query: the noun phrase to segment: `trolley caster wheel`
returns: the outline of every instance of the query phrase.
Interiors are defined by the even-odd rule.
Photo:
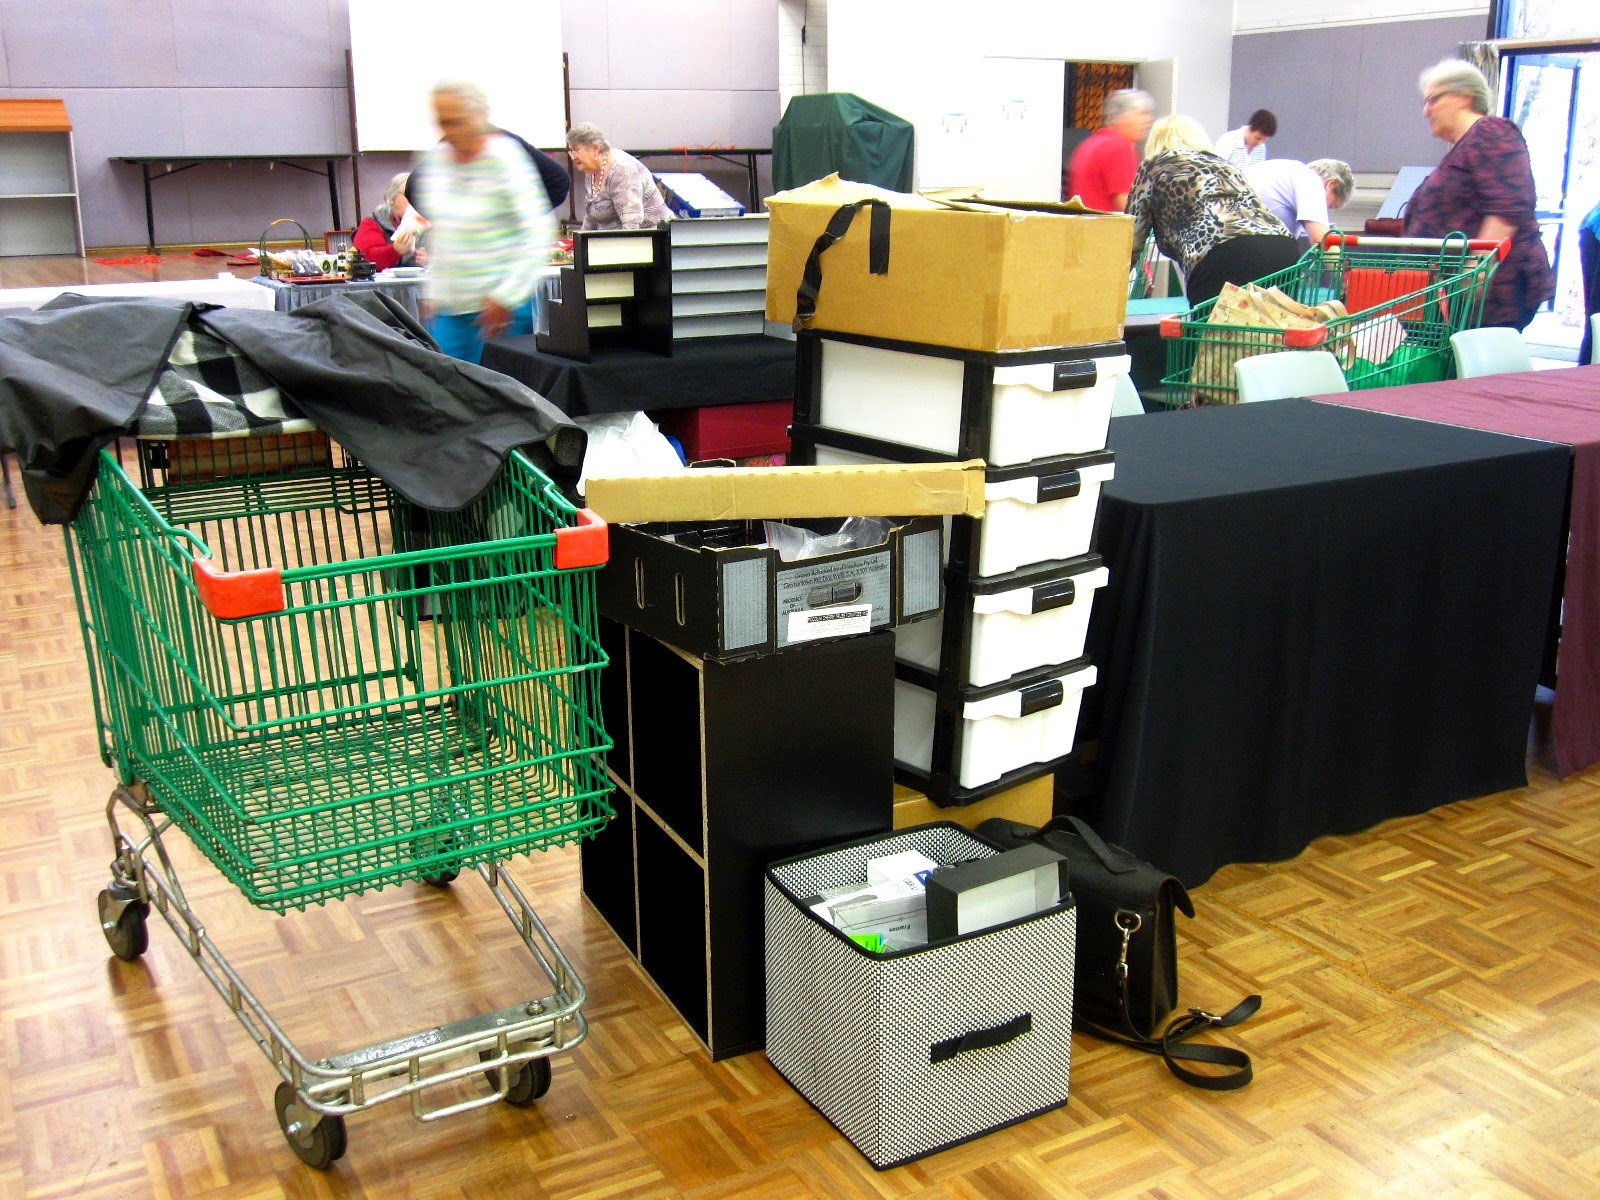
[[[449,835],[425,834],[412,841],[410,850],[417,859],[424,859],[455,850],[458,844],[456,838]],[[436,888],[448,887],[462,873],[459,864],[453,866],[447,859],[438,871],[417,876],[423,883]]]
[[[551,1068],[548,1058],[541,1057],[532,1060],[515,1069],[503,1098],[507,1104],[520,1108],[528,1107],[548,1092],[551,1082]],[[485,1076],[491,1087],[498,1091],[504,1067],[486,1071]],[[498,1056],[494,1050],[484,1050],[479,1053],[480,1060],[488,1060]]]
[[[149,904],[138,899],[138,890],[122,885],[114,885],[99,892],[98,903],[102,931],[113,954],[125,962],[135,962],[148,950],[149,939],[147,921]]]
[[[347,1151],[347,1140],[345,1123],[343,1117],[322,1115],[302,1105],[294,1086],[286,1082],[278,1084],[273,1100],[278,1122],[290,1147],[302,1162],[316,1170],[326,1170]]]

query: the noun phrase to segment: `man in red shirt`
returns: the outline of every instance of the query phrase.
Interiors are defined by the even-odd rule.
[[[1154,98],[1140,89],[1122,89],[1111,94],[1104,104],[1104,125],[1079,146],[1071,157],[1064,200],[1076,196],[1089,208],[1117,212],[1124,211],[1131,186],[1140,162],[1138,145],[1147,135],[1154,118]]]

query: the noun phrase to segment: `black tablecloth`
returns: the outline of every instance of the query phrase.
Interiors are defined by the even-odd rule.
[[[497,339],[486,345],[481,364],[520,380],[571,416],[759,402],[793,398],[795,385],[795,343],[759,334],[677,340],[671,358],[625,348],[597,350],[591,364],[538,352],[533,335]]]
[[[1197,886],[1225,863],[1288,858],[1321,834],[1355,832],[1384,819],[1523,784],[1526,740],[1562,526],[1570,452],[1563,446],[1292,400],[1120,418],[1110,424],[1117,476],[1103,489],[1098,544],[1111,575],[1093,608],[1088,644],[1100,681],[1085,698],[1083,738],[1099,740],[1091,793],[1069,799],[1104,834]]]

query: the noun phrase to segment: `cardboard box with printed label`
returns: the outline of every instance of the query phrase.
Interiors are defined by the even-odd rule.
[[[838,242],[822,252],[812,328],[979,351],[1019,350],[1114,341],[1122,336],[1134,224],[1127,215],[1094,213],[1074,204],[934,199],[888,191],[831,177],[767,198],[771,218],[766,319],[785,324],[793,323],[806,266],[818,241],[841,210],[863,202]]]
[[[708,468],[658,476],[589,479],[586,500],[610,525],[610,560],[597,579],[598,600],[602,614],[690,653],[721,662],[777,652],[797,645],[894,627],[934,615],[942,606],[943,514],[982,513],[983,464],[973,463],[846,467]],[[828,534],[838,529],[840,517],[891,515],[887,537],[881,543],[786,562],[766,541],[765,517]]]

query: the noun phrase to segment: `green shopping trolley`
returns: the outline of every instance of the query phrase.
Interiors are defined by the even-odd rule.
[[[585,1037],[584,986],[501,862],[509,856],[576,842],[597,832],[612,815],[598,677],[606,660],[598,640],[593,576],[608,554],[606,524],[574,506],[520,453],[513,453],[484,495],[452,514],[417,509],[318,433],[227,440],[137,442],[138,484],[109,450],[99,454],[95,486],[66,536],[104,758],[120,778],[106,809],[115,847],[110,884],[98,897],[102,928],[115,955],[130,962],[146,951],[151,908],[165,920],[282,1077],[275,1104],[283,1133],[303,1162],[324,1169],[345,1152],[344,1116],[404,1096],[421,1121],[503,1100],[527,1106],[549,1087],[549,1057]],[[444,886],[469,867],[480,873],[550,981],[550,996],[313,1062],[297,1049],[218,951],[187,902],[162,837],[175,825],[254,905],[279,914],[409,880]],[[427,1089],[482,1074],[489,1086],[463,1101],[426,1107]],[[130,813],[138,827],[130,836],[118,822]]]
[[[1260,288],[1276,287],[1299,303],[1313,307],[1333,299],[1343,302],[1348,315],[1309,329],[1285,329],[1211,322],[1217,300],[1205,301],[1184,315],[1163,319],[1160,330],[1167,346],[1166,407],[1237,403],[1234,363],[1252,355],[1294,349],[1329,349],[1338,359],[1351,390],[1446,379],[1453,375],[1450,334],[1478,326],[1493,273],[1510,250],[1510,241],[1473,240],[1458,232],[1442,239],[1368,237],[1334,232],[1307,251],[1294,266],[1254,282]]]

